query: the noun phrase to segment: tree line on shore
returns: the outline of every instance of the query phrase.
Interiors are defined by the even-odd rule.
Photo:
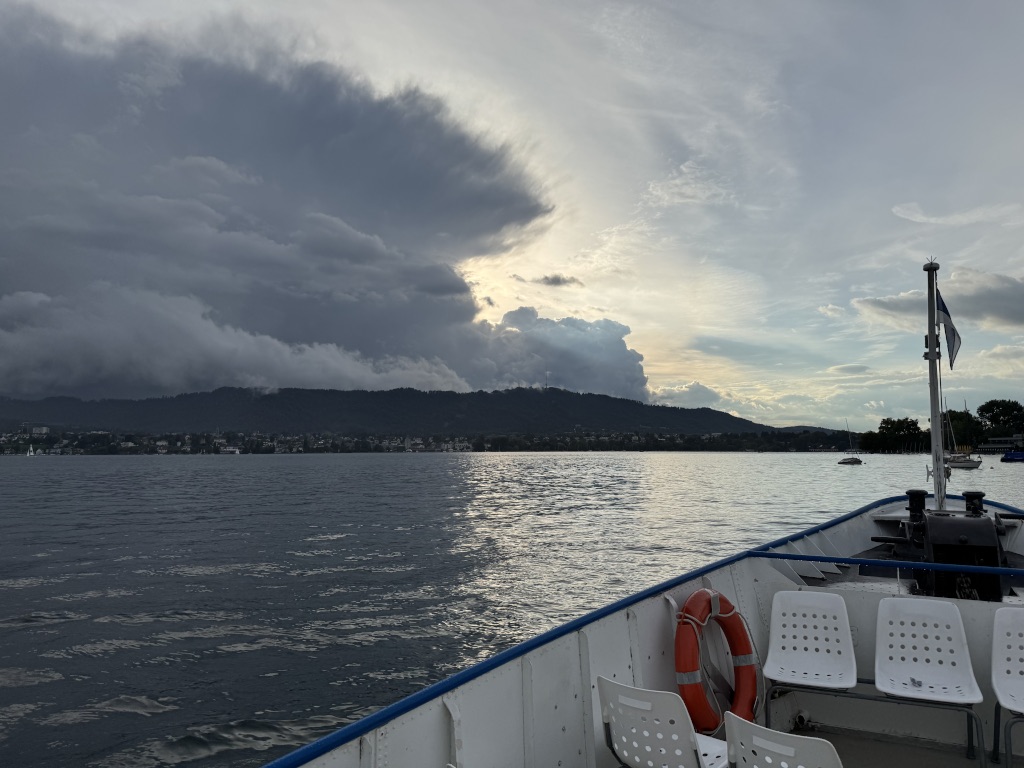
[[[947,443],[959,446],[964,450],[975,449],[993,438],[1006,437],[1024,433],[1024,405],[1014,400],[994,399],[979,406],[975,416],[967,410],[944,412],[943,417],[946,422]],[[875,453],[928,452],[930,448],[930,431],[922,428],[916,418],[883,418],[877,431],[867,431],[859,435],[859,447],[862,451]]]

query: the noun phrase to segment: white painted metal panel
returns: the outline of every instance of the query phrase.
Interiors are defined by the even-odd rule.
[[[343,745],[332,751],[313,760],[306,764],[311,768],[368,768],[360,763],[360,738]]]
[[[771,566],[772,561],[763,559],[746,559],[732,564],[727,570],[732,582],[731,600],[745,621],[759,659],[763,661],[767,652],[771,611],[771,597],[766,597],[761,588],[761,584],[775,584],[778,589],[791,589],[794,585],[787,579],[782,578],[778,571]],[[772,597],[777,589],[771,589]]]
[[[826,554],[833,557],[840,557],[844,556],[836,546],[825,530],[814,534],[814,539],[818,547]],[[850,566],[842,566],[847,568]]]
[[[639,678],[638,684],[645,688],[659,690],[677,690],[674,649],[677,621],[671,605],[662,595],[637,603],[629,609],[631,621],[634,628],[632,642],[635,673]],[[689,594],[700,587],[700,582],[696,581],[688,584],[679,593],[683,603]]]
[[[906,498],[881,508],[879,512],[860,515],[845,521],[840,525],[826,529],[829,536],[841,538],[843,550],[848,553],[867,551],[877,545],[870,538],[878,534],[879,530],[874,518],[874,514],[881,514],[881,510],[904,510],[907,505]]]
[[[448,711],[441,700],[435,699],[399,717],[377,730],[373,761],[368,766],[365,760],[361,768],[412,768],[425,765],[444,765],[453,759],[451,740],[451,721]]]
[[[612,679],[629,684],[635,684],[629,642],[629,631],[627,623],[626,610],[617,612],[583,628],[578,634],[581,651],[581,664],[585,676],[589,668],[589,679],[594,695],[594,700],[597,701],[595,677],[599,674]]]
[[[1024,546],[1022,546],[1022,536],[1024,536],[1024,526],[1020,525],[1018,521],[1008,519],[1003,522],[1007,530],[1006,536],[1003,539],[1003,546],[1005,550],[1015,552],[1019,554],[1024,550]],[[997,510],[993,507],[988,509],[990,514],[994,514]]]
[[[473,680],[446,694],[444,698],[453,715],[456,760],[453,764],[458,768],[521,768],[528,764],[524,749],[523,704],[523,667],[521,658],[512,661]],[[432,765],[427,759],[416,762],[417,766]]]
[[[599,675],[628,684],[635,684],[626,611],[622,610],[581,629],[578,635],[581,658],[581,678],[587,685],[590,694],[584,699],[587,721],[590,725],[586,742],[588,753],[587,764],[601,768],[615,768],[618,764],[605,744],[602,715],[595,678]]]
[[[528,754],[532,749],[532,756],[527,764],[534,766],[547,765],[559,768],[586,768],[587,760],[584,699],[589,696],[589,686],[584,686],[581,680],[580,647],[577,633],[572,633],[532,652],[524,659],[523,670],[524,696],[524,732]]]
[[[774,569],[775,569],[784,576],[792,580],[794,583],[803,584],[803,580],[797,572],[792,566],[790,561],[778,559],[770,559],[769,561]]]
[[[789,566],[797,573],[802,576],[810,578],[820,579],[824,578],[822,573],[813,562],[797,560],[787,561]],[[806,554],[794,543],[790,542],[778,547],[776,551],[787,554],[792,554],[799,555]]]
[[[800,553],[810,556],[821,556],[825,554],[810,537],[805,537],[794,542],[794,545]],[[836,565],[825,562],[816,562],[812,564],[820,571],[824,573],[838,574],[842,572]]]

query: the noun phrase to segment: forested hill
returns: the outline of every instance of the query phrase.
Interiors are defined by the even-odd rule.
[[[162,433],[227,431],[281,433],[329,432],[338,434],[407,435],[554,434],[584,431],[692,434],[763,432],[774,429],[709,408],[691,409],[648,405],[635,401],[594,394],[580,394],[552,388],[463,393],[401,389],[386,391],[358,391],[283,389],[270,393],[240,388],[223,388],[210,392],[140,400],[109,400],[87,401],[66,397],[29,401],[0,398],[0,421],[11,427],[27,423],[61,429],[138,431],[155,434]]]

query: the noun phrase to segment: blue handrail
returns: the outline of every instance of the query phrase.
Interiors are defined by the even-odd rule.
[[[978,573],[998,575],[1024,575],[1022,569],[1017,568],[917,561],[885,560],[862,558],[835,557],[820,555],[807,555],[771,552],[750,552],[748,557],[757,558],[819,562],[843,565],[855,565],[878,566],[893,569],[907,569],[965,573]]]

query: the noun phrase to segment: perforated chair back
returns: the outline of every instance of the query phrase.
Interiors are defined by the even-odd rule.
[[[994,750],[993,761],[997,759],[999,746],[1001,707],[1011,714],[1002,727],[1005,755],[1013,756],[1012,731],[1024,722],[1024,608],[1007,606],[997,609],[994,615],[991,660],[991,683],[997,699],[994,716],[993,731]],[[1008,765],[1012,763],[1012,756],[1006,760]]]
[[[991,679],[993,689],[1000,704],[1004,709],[1019,713],[1024,713],[1024,608],[1016,607],[1002,607],[995,612],[993,628]]]
[[[807,768],[842,768],[842,763],[833,745],[825,739],[776,731],[745,720],[728,711],[725,716],[729,765],[741,768],[777,768],[784,766]]]
[[[849,689],[857,684],[856,661],[846,604],[841,595],[835,593],[802,591],[778,591],[773,598],[768,655],[763,670],[765,677],[776,682],[830,689]]]
[[[724,768],[727,762],[725,741],[695,733],[690,717],[680,696],[675,692],[642,689],[616,682],[599,676],[597,682],[607,743],[621,765],[631,768]]]
[[[879,602],[876,630],[875,685],[881,693],[907,698],[961,705],[979,703],[983,697],[974,675],[964,629],[959,611],[953,603],[939,599],[901,597],[883,599]]]

